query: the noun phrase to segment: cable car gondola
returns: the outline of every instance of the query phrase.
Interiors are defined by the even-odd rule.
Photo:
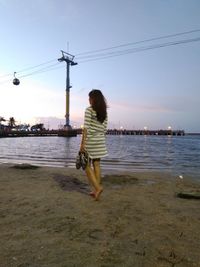
[[[14,72],[14,76],[13,83],[15,85],[19,85],[20,84],[20,80],[19,79],[15,77],[16,72]]]

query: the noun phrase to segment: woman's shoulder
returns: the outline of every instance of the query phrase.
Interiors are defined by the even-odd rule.
[[[91,106],[87,107],[85,110],[86,112],[95,113],[95,112]]]
[[[88,108],[87,106],[85,110],[87,111],[91,111],[92,109],[91,105],[90,107],[89,105]]]

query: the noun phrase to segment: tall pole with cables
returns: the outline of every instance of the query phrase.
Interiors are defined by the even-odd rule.
[[[74,57],[74,56],[68,53],[61,50],[62,56],[62,57],[57,60],[60,62],[66,61],[66,115],[65,113],[66,121],[65,128],[67,129],[71,129],[70,122],[69,114],[70,106],[70,89],[72,86],[70,84],[70,66],[73,66],[79,64],[73,61]]]

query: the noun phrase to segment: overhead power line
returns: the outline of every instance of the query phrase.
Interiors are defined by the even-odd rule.
[[[56,64],[51,65],[51,67],[48,67],[40,69],[24,75],[18,76],[18,78],[21,78],[19,79],[34,75],[50,71],[62,68],[63,67],[59,65],[58,67],[58,64],[60,63],[56,63]],[[12,79],[10,79],[0,82],[0,84],[4,84],[12,81]],[[53,67],[55,66],[57,65],[57,67]]]
[[[18,74],[22,72],[24,72],[31,69],[37,68],[44,65],[48,64],[52,62],[55,62],[56,60],[57,59],[52,59],[52,60],[45,62],[39,64],[34,66],[25,68],[17,72]]]
[[[58,64],[58,62],[54,64],[48,66],[34,71],[30,73],[19,76],[18,77],[18,78],[22,78],[35,74],[41,73],[55,69],[60,68],[59,62]],[[55,66],[58,66],[59,65],[59,67],[55,68]]]
[[[146,46],[136,46],[136,45],[155,41],[163,39],[172,38],[176,37],[190,34],[200,32],[200,29],[194,29],[196,30],[187,31],[174,34],[160,36],[135,42],[123,44],[96,50],[89,51],[77,54],[76,53],[76,58],[79,63],[83,63],[92,61],[96,61],[113,57],[120,56],[127,54],[140,52],[155,49],[183,44],[200,41],[200,37],[190,38],[191,39],[178,40],[162,43],[153,44]],[[17,78],[22,78],[50,71],[61,68],[61,66],[57,67],[58,63],[56,58],[30,67],[24,68],[16,72],[18,74],[23,73]],[[11,79],[7,80],[3,80],[0,84],[3,84],[11,81]],[[0,76],[0,78],[9,76],[13,75],[13,73]],[[124,47],[128,47],[125,49],[119,49]],[[25,72],[28,72],[27,74],[22,74]],[[49,64],[53,62],[57,63]],[[27,71],[35,70],[31,72]]]
[[[56,62],[57,59],[52,59],[54,60],[50,60],[36,65],[22,69],[16,72],[18,74],[29,70],[37,68],[41,66],[46,65],[52,62]],[[13,74],[14,73],[10,73],[0,76],[0,78],[7,77],[8,76],[12,76]]]
[[[183,35],[185,35],[193,33],[200,32],[200,29],[195,29],[197,30],[192,30],[178,33],[174,34],[166,35],[161,36],[148,39],[140,40],[141,41],[131,42],[115,46],[113,46],[101,49],[88,51],[76,54],[74,55],[77,57],[84,55],[100,52],[114,49],[127,46],[135,45],[148,42],[164,39],[168,38],[175,37]]]
[[[164,43],[148,46],[141,47],[128,49],[124,50],[120,50],[112,52],[100,54],[92,55],[86,57],[85,60],[79,61],[79,63],[82,63],[91,61],[95,61],[108,58],[113,57],[119,56],[127,54],[140,52],[142,51],[156,49],[165,47],[169,46],[173,46],[188,43],[200,41],[200,37],[197,37],[197,38],[182,40],[172,42]]]

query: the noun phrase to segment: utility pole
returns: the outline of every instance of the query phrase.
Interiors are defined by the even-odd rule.
[[[66,119],[66,123],[64,127],[68,130],[72,129],[72,127],[70,125],[69,111],[70,109],[70,89],[72,86],[70,84],[70,66],[73,66],[79,64],[73,61],[74,57],[74,56],[62,50],[61,49],[62,57],[57,60],[60,62],[66,61],[66,113],[65,115]]]

